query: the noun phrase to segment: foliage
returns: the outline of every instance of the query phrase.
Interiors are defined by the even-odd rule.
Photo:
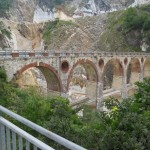
[[[135,8],[130,8],[124,13],[124,17],[123,24],[124,28],[129,29],[138,29],[149,30],[150,28],[150,13],[146,11],[142,10],[138,10]]]
[[[115,139],[115,146],[116,146],[120,149],[149,149],[149,144],[150,119],[149,115],[150,113],[150,79],[144,79],[143,83],[138,82],[137,85],[139,87],[137,93],[133,96],[135,97],[127,99],[120,103],[120,102],[113,99],[111,99],[107,101],[106,105],[110,107],[111,101],[113,101],[112,106],[117,108],[116,112],[112,110],[109,115],[110,115],[111,119],[111,127],[113,135],[112,139]],[[116,103],[113,102],[115,101]]]
[[[38,0],[36,1],[40,4],[39,5],[43,7],[43,10],[45,6],[48,8],[53,9],[56,5],[60,5],[66,1],[64,0],[50,0],[52,1],[46,0]]]
[[[54,31],[62,27],[70,26],[74,25],[73,22],[69,21],[65,21],[57,19],[55,21],[49,22],[48,22],[44,31],[43,37],[46,41],[50,39],[50,38],[53,33],[54,32],[56,32]]]
[[[60,4],[59,5],[63,2],[65,1],[63,0],[55,0],[56,4]]]
[[[143,41],[148,45],[150,45],[150,20],[150,10],[149,12],[150,6],[145,6],[143,7],[137,7],[110,13],[111,14],[108,14],[107,28],[102,35],[99,40],[99,44],[98,46],[105,51],[131,51],[140,51],[142,50],[141,46],[143,42]],[[149,48],[147,48],[147,53],[149,50]]]
[[[7,29],[6,28],[2,21],[0,21],[0,31],[2,34],[3,35],[7,36],[10,40],[11,37],[11,32]]]
[[[6,83],[7,79],[7,76],[5,72],[5,69],[1,67],[0,68],[0,81],[5,81]]]
[[[0,0],[0,13],[2,17],[5,12],[6,14],[6,11],[8,11],[10,7],[12,2],[10,1],[12,0]]]
[[[6,29],[2,29],[1,31],[3,35],[5,35],[9,38],[11,38],[11,34],[10,31],[9,31]]]
[[[98,111],[94,110],[87,106],[83,106],[83,117],[76,116],[76,110],[71,108],[67,99],[60,97],[45,97],[37,92],[36,89],[26,89],[22,90],[15,87],[11,84],[6,82],[6,77],[4,71],[0,69],[0,104],[31,120],[32,121],[66,138],[90,150],[111,150],[122,149],[129,150],[134,149],[141,150],[150,149],[150,97],[150,78],[144,80],[143,84],[139,82],[135,84],[139,87],[137,91],[133,97],[126,99],[121,102],[114,98],[110,98],[104,101],[104,105],[109,111]],[[54,143],[42,137],[38,137],[55,148],[63,150],[65,148]],[[38,134],[19,124],[20,127],[25,129],[31,133],[35,136],[38,136]]]

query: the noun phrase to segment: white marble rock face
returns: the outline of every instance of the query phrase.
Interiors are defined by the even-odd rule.
[[[28,22],[33,22],[38,23],[47,21],[52,20],[59,17],[62,19],[66,18],[67,17],[62,17],[62,15],[58,15],[58,13],[56,10],[57,6],[54,2],[50,1],[44,0],[45,3],[40,4],[42,3],[39,2],[43,0],[13,0],[13,4],[11,9],[10,10],[10,19],[17,22],[23,22],[21,21]],[[75,0],[68,2],[68,0],[64,0],[64,2],[62,2],[63,6],[67,7],[73,10],[75,12],[74,13],[71,18],[75,18],[80,17],[81,14],[85,16],[91,16],[97,14],[108,12],[116,11],[117,10],[124,9],[127,7],[133,7],[139,5],[146,4],[150,4],[150,0],[105,0]],[[71,15],[67,14],[65,14],[69,17]],[[63,12],[63,8],[61,11]]]

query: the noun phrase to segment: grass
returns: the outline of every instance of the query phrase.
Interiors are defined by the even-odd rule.
[[[50,45],[55,47],[58,46],[59,48],[59,44],[64,43],[72,33],[74,28],[78,26],[77,25],[71,21],[55,20],[56,21],[46,23],[45,28],[44,26],[43,38],[46,45]]]
[[[2,23],[4,22],[0,22],[0,33],[1,31],[2,35],[7,36],[10,40],[11,36],[11,32],[7,29],[6,28],[4,24]]]

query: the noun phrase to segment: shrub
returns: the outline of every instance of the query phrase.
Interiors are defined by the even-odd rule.
[[[0,33],[1,31],[2,35],[7,36],[10,40],[11,36],[11,32],[7,29],[6,28],[3,22],[1,20],[0,22]]]
[[[149,18],[146,20],[145,21],[143,25],[143,29],[145,30],[149,30],[150,28],[150,18]]]
[[[7,29],[2,29],[1,31],[3,35],[6,35],[10,40],[11,36],[10,30],[9,32]]]
[[[144,83],[137,82],[138,89],[136,93],[133,97],[126,99],[121,102],[114,98],[110,98],[105,101],[105,105],[109,111],[97,111],[93,110],[88,107],[83,107],[83,117],[78,117],[75,110],[71,108],[67,99],[59,97],[58,98],[52,97],[54,98],[45,97],[36,92],[35,89],[28,89],[24,90],[18,89],[14,87],[10,84],[6,82],[6,74],[4,69],[0,69],[0,105],[3,105],[8,108],[38,124],[43,126],[60,135],[76,143],[85,147],[90,150],[123,150],[121,149],[130,150],[144,150],[149,149],[150,141],[149,130],[150,132],[150,78],[144,79]],[[26,127],[26,128],[20,123],[19,126],[35,136],[36,136],[56,149],[60,150],[64,150],[64,148],[42,137],[38,137],[37,133]]]
[[[134,8],[130,8],[124,13],[124,17],[123,24],[124,28],[129,29],[138,29],[149,30],[150,28],[150,14],[147,12],[143,10],[141,10]]]
[[[0,13],[2,17],[5,12],[6,14],[6,11],[8,11],[11,5],[12,1],[10,0],[0,0]]]
[[[73,22],[69,21],[65,21],[57,19],[55,21],[49,22],[47,23],[44,31],[43,37],[45,41],[49,41],[53,32],[54,32],[62,27],[66,27],[65,28],[69,26],[74,26],[75,24]]]
[[[4,68],[0,67],[0,81],[6,81],[7,79],[7,77],[6,72]]]

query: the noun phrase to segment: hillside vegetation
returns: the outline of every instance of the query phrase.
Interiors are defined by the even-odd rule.
[[[1,18],[3,16],[5,16],[5,14],[9,9],[12,3],[12,1],[10,0],[0,0],[0,14]]]
[[[54,21],[46,23],[44,28],[43,37],[45,44],[46,48],[49,49],[53,49],[60,50],[58,49],[63,48],[63,44],[64,46],[65,44],[69,38],[74,32],[77,26],[76,24],[71,21],[65,21],[57,19]]]
[[[44,7],[50,8],[52,10],[55,6],[60,5],[68,0],[50,0],[52,1],[46,0],[37,0],[37,2],[39,5],[40,6],[44,9]]]
[[[51,22],[46,23],[45,27],[44,28],[44,37],[43,35],[45,45],[47,45],[48,49],[52,49],[59,50],[64,51],[62,50],[69,51],[82,51],[95,50],[95,43],[102,32],[105,24],[106,16],[107,15],[102,15],[98,16],[88,17],[76,19],[75,21],[66,21],[58,20]]]
[[[86,51],[129,51],[129,52],[136,51],[140,52],[141,51],[145,51],[150,52],[150,6],[144,6],[137,8],[130,8],[126,10],[113,12],[107,15],[105,14],[97,16],[89,17],[85,17],[77,19],[74,22],[57,20],[56,21],[47,23],[44,28],[44,41],[48,49],[70,50],[81,51],[81,50]]]
[[[58,19],[44,23],[40,24],[36,24],[20,23],[15,25],[13,22],[7,23],[4,22],[3,24],[7,24],[11,30],[8,29],[8,27],[5,27],[7,30],[1,30],[2,27],[0,23],[0,28],[1,32],[0,33],[1,43],[0,47],[4,48],[7,47],[14,47],[20,49],[30,49],[31,47],[29,43],[33,42],[32,48],[33,50],[42,49],[58,51],[79,51],[77,52],[84,51],[84,52],[91,51],[126,51],[130,52],[135,51],[139,52],[143,51],[150,52],[150,6],[148,5],[146,6],[138,7],[114,12],[97,15],[89,17],[83,17],[74,19],[68,18],[72,20],[65,21]],[[38,1],[40,6],[44,8],[45,5],[52,4],[56,5],[56,3],[61,3],[61,1],[49,3],[47,0],[42,1]],[[10,37],[9,32],[13,32],[14,39],[10,42],[8,36]],[[4,6],[6,12],[7,12],[9,4],[5,5]],[[33,17],[30,12],[28,14],[30,19]],[[30,27],[30,32],[23,32]],[[33,39],[31,34],[36,35]],[[63,6],[61,10],[63,12]],[[25,7],[23,10],[26,11]],[[17,28],[20,26],[22,28]],[[17,40],[17,44],[16,42],[15,38]],[[32,9],[29,11],[33,11]]]
[[[0,69],[0,104],[19,114],[40,125],[84,147],[90,150],[111,150],[122,149],[129,150],[133,149],[142,150],[148,150],[150,145],[150,84],[150,79],[145,79],[143,83],[137,83],[138,89],[134,96],[130,98],[125,99],[121,102],[116,99],[111,98],[106,100],[104,104],[109,111],[96,111],[87,106],[82,106],[79,110],[83,108],[83,117],[76,116],[77,110],[73,109],[69,106],[69,101],[61,97],[45,97],[39,93],[36,89],[28,89],[20,90],[17,86],[7,82],[6,80],[7,78],[4,69]],[[11,120],[13,122],[51,146],[59,150],[65,150],[65,148],[59,145],[53,143],[53,142],[42,137],[32,130],[31,130],[15,121]]]
[[[11,39],[11,33],[10,29],[7,28],[1,20],[0,23],[0,48],[5,48],[9,47],[7,40],[7,39]]]
[[[150,6],[143,6],[145,7],[135,8],[130,8],[125,11],[123,11],[111,13],[108,16],[108,21],[107,27],[102,36],[100,37],[99,42],[99,48],[104,50],[115,51],[141,51],[141,50],[149,52],[150,50]]]

